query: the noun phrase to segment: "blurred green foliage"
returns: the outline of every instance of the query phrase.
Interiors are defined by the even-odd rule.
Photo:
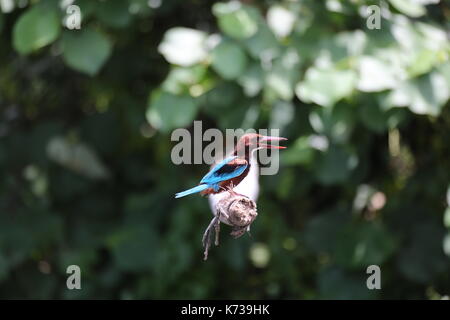
[[[4,298],[109,298],[132,299],[155,298],[245,298],[338,299],[439,298],[450,293],[450,117],[449,2],[444,0],[399,0],[381,1],[307,0],[220,2],[189,0],[75,0],[82,12],[81,30],[69,30],[63,23],[69,1],[44,0],[1,3],[0,24],[0,296]],[[289,137],[289,148],[281,153],[282,166],[278,175],[262,177],[259,216],[252,227],[252,236],[234,240],[224,232],[220,247],[214,248],[207,263],[202,260],[201,236],[211,217],[206,199],[194,196],[174,201],[174,193],[196,184],[208,167],[204,165],[173,165],[170,159],[170,132],[177,127],[190,128],[194,120],[203,120],[203,128],[281,128],[281,135]],[[381,265],[383,290],[366,289],[366,267],[372,264]],[[66,266],[78,264],[82,271],[82,290],[66,290]],[[382,5],[381,29],[367,28],[368,5]]]

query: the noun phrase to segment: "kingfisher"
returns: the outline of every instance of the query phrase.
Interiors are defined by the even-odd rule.
[[[247,175],[250,169],[250,159],[255,151],[266,148],[269,149],[285,149],[285,147],[276,145],[269,144],[274,141],[288,140],[282,137],[266,136],[254,133],[249,133],[242,136],[237,143],[232,154],[213,167],[202,179],[198,186],[192,188],[175,194],[175,199],[199,192],[203,195],[207,195],[220,193],[226,191],[233,193],[233,188],[237,186]]]

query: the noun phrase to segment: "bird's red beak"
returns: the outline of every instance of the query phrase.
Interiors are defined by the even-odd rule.
[[[266,136],[262,136],[259,141],[258,145],[261,147],[267,148],[270,149],[283,149],[287,148],[283,146],[273,145],[265,143],[263,142],[269,142],[269,143],[273,141],[280,141],[289,140],[286,138],[282,137]]]

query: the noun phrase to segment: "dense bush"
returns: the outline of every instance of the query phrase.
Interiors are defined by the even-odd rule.
[[[447,1],[429,0],[352,1],[336,0],[307,0],[219,2],[188,0],[75,0],[82,13],[81,30],[70,30],[64,25],[67,1],[1,1],[0,34],[0,296],[4,298],[334,298],[439,298],[450,293],[450,147],[450,86],[449,33],[450,9]],[[220,247],[212,249],[208,262],[202,261],[201,236],[211,217],[206,199],[196,196],[174,200],[174,193],[196,184],[208,168],[204,165],[174,165],[170,159],[172,130],[179,127],[191,128],[194,120],[203,120],[203,128],[281,128],[281,135],[289,137],[289,148],[281,153],[282,166],[278,175],[262,177],[258,217],[252,227],[252,235],[234,241],[224,231]],[[75,263],[82,269],[82,291],[66,289],[66,267]],[[381,265],[383,290],[366,289],[367,265]],[[367,28],[368,5],[382,5],[381,29]]]

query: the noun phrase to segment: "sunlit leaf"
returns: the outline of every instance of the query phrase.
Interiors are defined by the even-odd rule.
[[[426,13],[426,9],[425,8],[419,1],[415,0],[389,0],[390,3],[398,10],[403,13],[412,17],[419,17],[425,14]]]
[[[450,228],[450,207],[447,207],[447,208],[444,214],[444,226],[447,226],[445,227]]]
[[[324,69],[310,68],[306,73],[305,80],[299,83],[296,88],[296,93],[299,98],[304,101],[310,103],[312,102],[322,106],[328,107],[332,106],[341,99],[350,95],[354,89],[356,77],[353,71],[347,70],[343,70],[343,71],[332,68],[328,69]]]
[[[237,1],[233,1],[226,3],[218,3],[213,6],[213,13],[218,19],[218,25],[225,34],[238,39],[242,39],[249,38],[257,32],[258,28],[258,13],[254,8],[244,5]]]
[[[28,9],[23,13],[15,24],[13,30],[13,46],[20,54],[28,54],[32,52],[48,45],[55,41],[59,36],[61,29],[61,24],[59,20],[59,16],[57,10],[41,5],[35,5]]]
[[[267,21],[269,26],[275,34],[279,37],[285,37],[289,35],[293,29],[296,18],[292,12],[285,8],[280,6],[271,6],[267,13]]]
[[[436,52],[429,50],[421,50],[419,53],[418,52],[414,61],[410,66],[408,69],[409,76],[413,77],[418,76],[428,72],[437,64],[439,54]]]
[[[443,105],[447,102],[450,96],[450,90],[444,76],[440,73],[436,72],[431,73],[423,76],[422,77],[400,83],[386,98],[384,102],[386,107],[393,106],[397,106],[402,107],[406,106],[413,112],[419,114],[428,114],[434,116],[439,114]]]
[[[193,89],[193,86],[195,86],[201,90],[204,90],[203,86],[199,83],[203,80],[206,72],[206,66],[202,65],[196,65],[191,67],[174,67],[170,72],[167,77],[164,81],[161,86],[163,90],[175,94],[180,94],[188,92]],[[203,91],[200,92],[203,93]]]
[[[170,29],[166,32],[162,41],[158,48],[159,52],[163,55],[168,62],[183,66],[189,66],[202,61],[206,58],[208,53],[206,47],[205,40],[206,42],[206,35],[204,32],[192,29],[180,27]]]
[[[359,61],[358,67],[359,71],[359,75],[357,84],[357,88],[362,91],[367,92],[376,92],[381,91],[395,87],[398,81],[394,72],[390,66],[386,63],[374,57],[364,56]]]

